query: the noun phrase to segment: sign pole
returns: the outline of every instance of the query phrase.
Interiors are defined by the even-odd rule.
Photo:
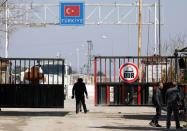
[[[138,17],[139,15],[138,20],[138,70],[140,67],[140,57],[141,53],[142,39],[142,0],[139,0],[139,13]],[[140,77],[138,80],[138,93],[137,91],[138,99],[138,105],[142,104],[141,103],[141,92],[140,81]]]
[[[5,47],[5,58],[8,58],[8,50],[9,38],[8,25],[8,4],[6,0],[5,5],[5,40],[6,38]]]
[[[159,10],[159,56],[161,56],[161,8],[160,5],[161,7],[160,3],[161,5],[160,1],[161,0],[158,1],[159,7],[158,6]]]

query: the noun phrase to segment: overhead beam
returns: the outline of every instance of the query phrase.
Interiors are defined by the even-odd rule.
[[[133,3],[131,4],[85,4],[85,24],[88,25],[138,25],[137,16],[138,3]],[[8,22],[9,25],[22,25],[37,26],[56,25],[60,25],[59,20],[59,4],[9,4],[7,8],[9,17]],[[155,20],[154,21],[154,17],[153,16],[151,22],[148,17],[145,16],[142,22],[142,25],[153,25]],[[150,9],[154,9],[154,4],[143,4],[142,6],[144,9],[144,14]],[[5,19],[3,13],[2,14],[1,12],[0,17],[2,24]],[[5,8],[0,9],[1,10]]]

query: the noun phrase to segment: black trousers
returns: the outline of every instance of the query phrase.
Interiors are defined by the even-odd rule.
[[[152,120],[152,122],[156,123],[157,125],[158,123],[158,121],[161,115],[161,106],[156,106],[156,113]]]
[[[76,97],[76,113],[79,113],[80,109],[80,104],[82,104],[84,111],[85,112],[87,112],[87,110],[85,102],[85,97],[84,96],[82,97]]]
[[[171,124],[171,115],[173,111],[175,121],[176,123],[176,128],[179,127],[180,127],[179,118],[179,111],[178,106],[176,102],[172,103],[171,103],[167,105],[167,120],[166,124],[167,128],[170,128]]]

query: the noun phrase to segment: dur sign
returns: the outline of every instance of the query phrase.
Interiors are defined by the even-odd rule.
[[[85,21],[85,17],[84,8],[85,8],[84,3],[80,2],[73,3],[71,2],[61,2],[60,5],[60,24],[64,26],[73,26],[84,25]]]
[[[136,81],[138,77],[138,66],[137,68],[136,64],[129,62],[125,64],[123,64],[120,68],[120,77],[124,82],[128,83],[132,83]]]

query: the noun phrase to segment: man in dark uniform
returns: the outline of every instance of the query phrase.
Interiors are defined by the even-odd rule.
[[[162,84],[160,81],[159,86],[155,86],[155,88],[153,90],[153,99],[152,97],[153,101],[152,99],[154,105],[156,108],[156,114],[152,119],[152,120],[149,124],[154,127],[160,127],[162,126],[158,124],[159,117],[161,116],[161,112],[162,102],[162,94],[161,90],[163,89],[163,82]]]
[[[75,95],[76,103],[76,113],[79,113],[80,109],[80,104],[82,104],[84,111],[84,113],[87,113],[88,110],[87,110],[85,102],[85,94],[87,99],[88,99],[88,95],[87,90],[85,84],[86,83],[84,83],[82,78],[78,78],[77,82],[74,84],[72,91],[72,97],[73,99]]]
[[[171,122],[171,115],[173,111],[175,121],[176,123],[176,129],[182,129],[182,127],[180,125],[179,118],[179,114],[178,103],[180,100],[181,99],[179,91],[177,87],[177,86],[176,82],[173,82],[171,86],[172,88],[167,89],[166,93],[165,97],[166,96],[167,112],[167,120],[166,125],[167,129],[170,129],[171,124],[170,120]]]
[[[186,123],[183,125],[186,129],[187,126],[187,95],[185,95],[184,98],[184,102],[185,114],[184,113],[185,117],[185,121]],[[186,89],[185,88],[185,90],[186,90]]]

